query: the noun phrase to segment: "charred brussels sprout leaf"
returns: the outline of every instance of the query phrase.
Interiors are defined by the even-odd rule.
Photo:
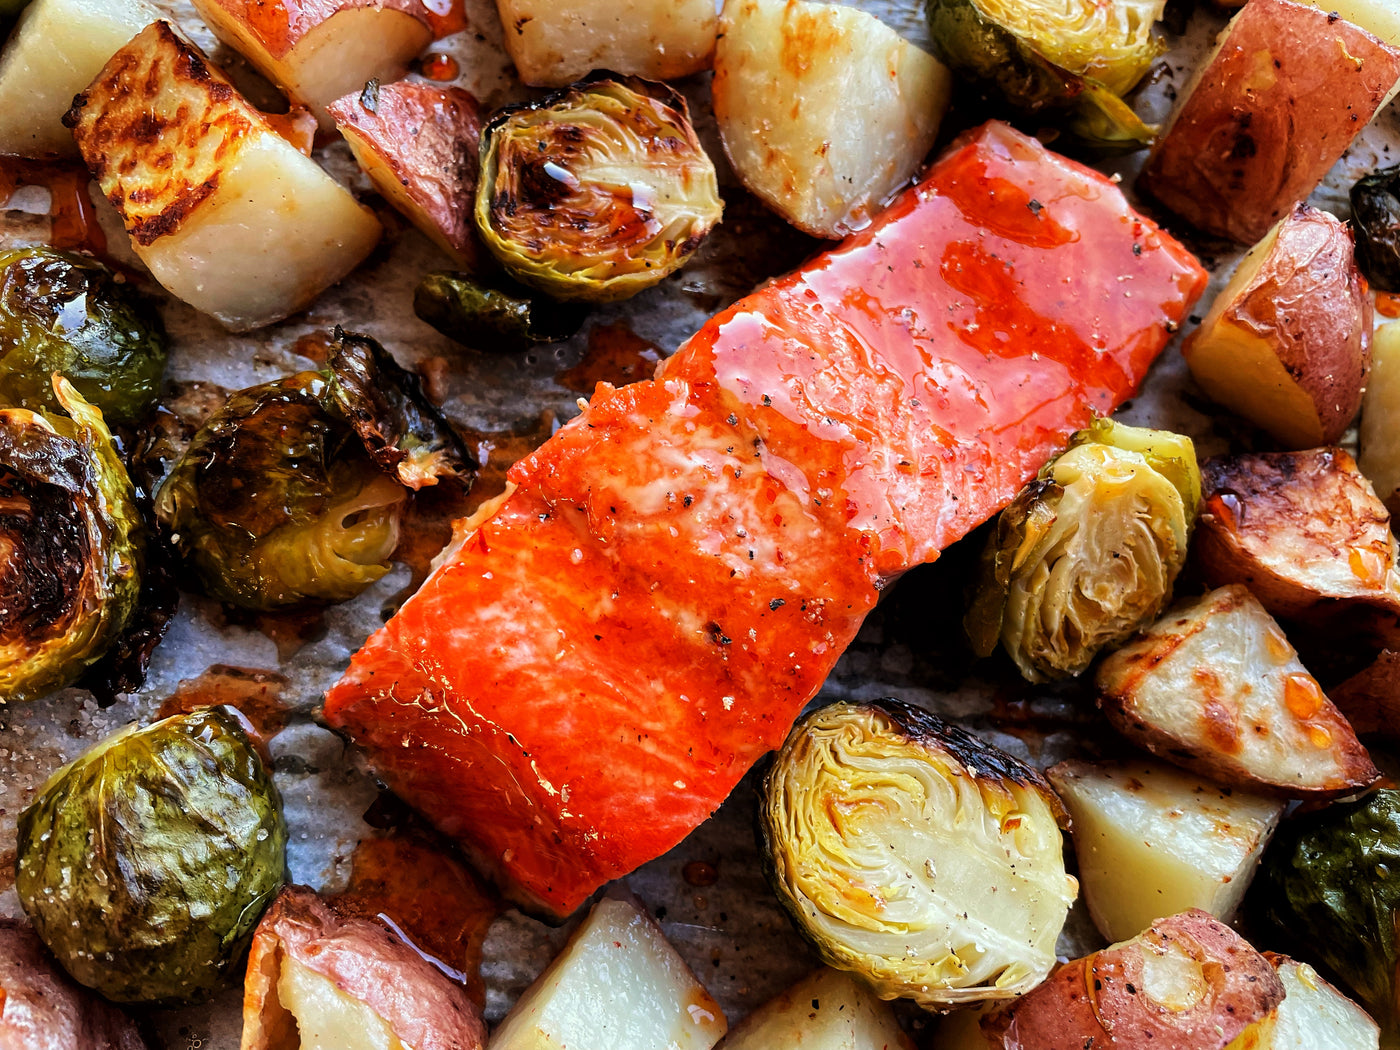
[[[0,700],[27,700],[75,681],[98,661],[125,629],[136,606],[141,585],[143,527],[130,482],[100,412],[83,400],[66,380],[54,378],[55,398],[68,416],[19,408],[0,409],[0,551],[7,551],[0,564],[0,688]]]
[[[187,1002],[205,999],[235,973],[261,913],[284,883],[286,833],[279,794],[234,711],[214,708],[168,718],[143,729],[135,726],[117,733],[54,774],[19,819],[16,888],[22,904],[47,946],[75,979],[117,1002]]]
[[[470,273],[436,272],[426,275],[415,290],[414,309],[418,317],[453,340],[478,349],[509,351],[522,349],[536,343],[562,341],[576,333],[585,318],[585,308],[572,304],[561,304],[544,297],[532,296],[523,290],[511,291],[481,284]]]
[[[1358,181],[1351,189],[1350,196],[1357,260],[1364,274],[1374,287],[1387,292],[1400,292],[1400,165],[1378,171]]]
[[[989,656],[999,640],[1027,679],[1036,682],[1082,673],[1101,649],[1123,640],[1157,616],[1170,598],[1201,500],[1201,478],[1191,440],[1183,436],[1100,420],[1072,438],[1069,449],[1047,465],[1000,515],[983,555],[980,580],[964,623],[976,652]]]
[[[478,464],[423,391],[418,377],[402,368],[382,346],[370,338],[336,329],[327,372],[327,406],[350,424],[377,465],[414,491],[446,480],[468,483]]]
[[[0,402],[33,409],[56,409],[50,377],[54,373],[64,374],[87,401],[97,407],[110,425],[140,421],[154,407],[167,358],[167,341],[159,317],[102,265],[86,256],[39,247],[0,252]]]
[[[883,998],[908,997],[929,1008],[1021,995],[1043,979],[1055,962],[1055,943],[1077,889],[1063,867],[1059,801],[1041,776],[1010,756],[922,710],[892,699],[868,704],[839,703],[814,712],[794,727],[765,780],[759,820],[769,881],[796,924],[830,965],[861,975]]]
[[[1400,1018],[1397,1008],[1397,922],[1400,918],[1400,789],[1383,789],[1354,802],[1334,804],[1319,812],[1286,822],[1275,837],[1252,891],[1264,914],[1295,942],[1326,963],[1347,984],[1382,1026],[1394,1031]]]
[[[1125,152],[1149,146],[1155,133],[1120,99],[1136,85],[1166,45],[1151,32],[1165,5],[1165,0],[1071,0],[1067,3],[1048,3],[1044,0],[925,0],[935,53],[952,69],[1022,113],[1057,122],[1081,145],[1103,152]]]
[[[482,171],[476,195],[476,219],[485,243],[515,278],[556,298],[600,302],[619,301],[653,285],[682,265],[722,217],[715,170],[693,130],[684,98],[667,86],[633,77],[600,76],[553,94],[536,105],[505,110],[488,124],[481,142]]]
[[[407,487],[416,489],[446,480],[467,485],[476,463],[438,411],[423,394],[416,377],[407,372],[375,341],[337,330],[326,370],[305,372],[233,394],[199,429],[156,493],[154,510],[210,596],[253,611],[352,598],[389,571],[388,560],[396,547]]]

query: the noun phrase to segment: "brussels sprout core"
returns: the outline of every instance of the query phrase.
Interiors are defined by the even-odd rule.
[[[83,397],[101,411],[109,424],[138,422],[154,408],[169,349],[159,316],[146,306],[103,265],[86,256],[39,247],[0,252],[0,402],[33,409],[57,409],[49,376],[56,372],[68,378]]]
[[[65,379],[54,377],[54,396],[68,417],[20,408],[0,409],[0,595],[0,701],[31,699],[73,682],[102,656],[130,622],[140,591],[142,525],[132,487],[100,412],[83,400]]]
[[[48,947],[75,979],[117,1002],[190,1002],[206,998],[235,973],[261,913],[284,882],[286,833],[278,792],[233,710],[217,707],[169,718],[145,728],[129,726],[54,774],[19,819],[16,887],[21,903]]]
[[[604,78],[579,83],[532,106],[507,110],[489,124],[482,139],[482,174],[477,188],[476,221],[487,245],[514,277],[557,298],[605,302],[626,298],[654,284],[681,266],[720,219],[722,211],[715,170],[692,129],[685,100],[669,87],[634,77]]]
[[[896,700],[867,704],[838,703],[811,714],[794,728],[766,779],[760,817],[770,882],[799,927],[830,965],[860,974],[884,998],[909,997],[927,1007],[1017,996],[1042,981],[1055,961],[1054,946],[1077,888],[1063,868],[1058,801],[1041,776],[1012,757],[925,712]]]
[[[1102,648],[1123,640],[1161,613],[1185,559],[1188,539],[1201,500],[1201,477],[1190,438],[1101,420],[1072,438],[1070,448],[1044,468],[1001,515],[983,556],[981,582],[965,622],[975,650],[988,656],[1000,640],[1027,679],[1037,682],[1082,673]]]

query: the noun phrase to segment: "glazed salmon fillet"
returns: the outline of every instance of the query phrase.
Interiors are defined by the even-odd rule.
[[[997,512],[1074,431],[1129,397],[1205,286],[1206,274],[1187,250],[1131,209],[1112,182],[996,122],[963,137],[868,229],[719,314],[646,381],[615,389],[601,384],[585,411],[511,471],[507,497],[467,527],[417,594],[364,646],[326,700],[326,719],[362,745],[390,787],[473,853],[518,902],[563,916],[603,884],[669,849],[711,814],[760,755],[778,746],[888,584]]]

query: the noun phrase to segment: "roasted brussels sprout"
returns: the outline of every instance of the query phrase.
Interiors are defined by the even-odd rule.
[[[1350,192],[1353,228],[1355,235],[1357,262],[1372,286],[1385,292],[1400,292],[1400,165],[1377,171],[1355,183]]]
[[[100,412],[86,402],[64,378],[53,378],[56,401],[68,415],[17,408],[0,409],[0,553],[0,660],[0,700],[27,700],[76,681],[87,668],[99,661],[128,625],[140,593],[144,529],[128,476]]]
[[[1021,113],[1059,120],[1067,132],[1081,144],[1103,152],[1125,152],[1149,146],[1155,132],[1138,118],[1121,97],[1136,85],[1166,45],[1151,32],[1165,5],[1165,0],[1114,0],[1104,3],[1081,0],[1056,5],[1041,0],[925,0],[935,53],[955,72],[980,85]]]
[[[33,409],[57,407],[49,377],[56,372],[67,377],[82,396],[101,411],[110,425],[140,421],[154,407],[167,358],[167,341],[159,316],[116,279],[110,270],[91,258],[43,246],[0,252],[0,403]]]
[[[981,576],[964,624],[977,653],[989,656],[999,639],[1028,681],[1038,682],[1082,673],[1101,649],[1124,639],[1158,615],[1171,596],[1174,581],[1183,564],[1201,496],[1201,479],[1191,439],[1179,435],[1100,420],[1072,437],[1069,449],[1047,465],[1002,513],[983,553]]]
[[[75,979],[117,1002],[190,1002],[206,998],[236,972],[263,909],[284,883],[286,833],[278,792],[234,710],[210,708],[119,731],[55,773],[19,819],[15,889],[46,945]]]
[[[1400,789],[1385,788],[1355,801],[1335,804],[1317,812],[1285,822],[1268,851],[1253,891],[1264,915],[1303,951],[1325,963],[1349,986],[1383,1028],[1394,1032],[1400,1019],[1397,1007],[1397,922],[1400,918]]]
[[[929,1008],[1021,995],[1043,980],[1055,962],[1055,942],[1078,888],[1064,870],[1059,822],[1064,813],[1045,779],[1013,757],[922,710],[894,699],[865,704],[837,703],[810,714],[793,729],[765,780],[759,821],[770,883],[798,926],[830,965],[860,974],[883,998],[909,997]]]
[[[476,196],[476,219],[485,243],[514,277],[559,299],[605,302],[624,299],[656,283],[681,266],[722,217],[715,170],[693,130],[684,98],[665,85],[636,78],[599,75],[551,95],[537,104],[503,110],[483,132],[481,173]]]
[[[471,274],[444,271],[426,274],[415,290],[414,309],[418,317],[453,340],[481,350],[514,351],[535,343],[563,341],[577,332],[585,316],[585,308],[576,305],[557,303],[547,298],[533,296],[524,290],[511,291],[482,284]]]
[[[406,486],[416,489],[443,480],[466,481],[474,465],[471,456],[419,388],[418,382],[372,340],[337,331],[327,370],[302,373],[235,393],[201,428],[157,492],[154,508],[211,597],[254,611],[307,603],[350,599],[389,570],[388,560],[397,544]]]

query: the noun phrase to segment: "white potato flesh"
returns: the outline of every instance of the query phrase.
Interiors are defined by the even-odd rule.
[[[1400,509],[1400,322],[1391,322],[1378,328],[1373,342],[1370,374],[1362,406],[1358,466],[1394,516]]]
[[[867,225],[885,202],[915,174],[932,145],[949,100],[950,74],[935,58],[907,42],[873,16],[850,7],[799,0],[726,0],[715,61],[714,108],[727,154],[745,186],[796,227],[819,237],[838,238]]]
[[[292,146],[165,22],[148,27],[117,54],[78,102],[74,135],[103,192],[121,214],[137,254],[167,291],[236,331],[258,328],[303,309],[323,290],[349,273],[369,253],[382,231],[376,218],[309,158]],[[147,126],[153,120],[158,130],[153,142]]]
[[[1110,941],[1130,940],[1159,917],[1196,907],[1228,922],[1241,901],[1285,806],[1282,800],[1226,789],[1159,762],[1099,763],[1067,761],[1046,772],[1070,814],[1081,885],[1090,914],[1101,933]]]
[[[326,131],[335,127],[325,110],[330,103],[376,79],[388,83],[401,77],[410,63],[433,39],[428,23],[401,7],[414,5],[394,4],[344,7],[321,18],[314,18],[309,11],[334,5],[290,0],[286,6],[298,9],[297,17],[288,17],[289,26],[276,33],[247,18],[249,9],[262,10],[262,5],[251,5],[242,0],[193,0],[196,10],[220,39],[242,55],[295,102],[307,107]]]
[[[89,84],[115,52],[161,14],[142,0],[33,0],[0,55],[0,153],[39,158],[76,155],[77,151],[71,132],[60,122],[75,96]]]
[[[492,1036],[490,1050],[695,1050],[709,1050],[728,1029],[724,1014],[662,934],[655,922],[632,902],[608,898],[600,901],[569,941],[564,950],[525,993]]]
[[[1277,1023],[1272,1039],[1263,1050],[1376,1050],[1379,1046],[1379,1028],[1367,1013],[1320,976],[1309,966],[1284,956],[1269,956],[1286,989],[1286,997],[1278,1009]]]
[[[758,1008],[720,1043],[718,1050],[892,1050],[913,1049],[888,1004],[846,973],[824,967]]]
[[[283,955],[277,991],[281,1004],[295,1017],[300,1035],[300,1050],[413,1050],[400,1041],[387,1022],[365,1003],[341,991],[332,980],[310,969],[289,955]]]
[[[562,87],[598,68],[662,81],[709,69],[714,55],[717,21],[715,0],[497,0],[507,49],[523,81],[534,86]]]

